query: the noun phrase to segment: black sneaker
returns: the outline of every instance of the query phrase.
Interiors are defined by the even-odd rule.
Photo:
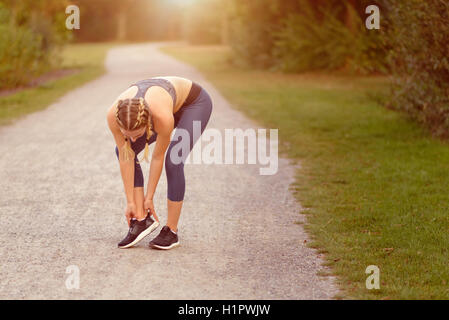
[[[159,222],[152,219],[148,213],[147,216],[144,220],[140,221],[133,219],[130,222],[130,226],[129,231],[127,235],[118,245],[119,248],[128,248],[136,244],[153,231],[159,226]]]
[[[179,245],[178,235],[171,231],[171,230],[168,226],[164,226],[161,231],[159,235],[149,243],[149,246],[154,249],[159,249],[166,250],[171,249]]]

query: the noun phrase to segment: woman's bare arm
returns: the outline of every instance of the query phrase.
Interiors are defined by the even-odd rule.
[[[135,154],[133,153],[129,161],[125,161],[121,158],[123,145],[124,147],[125,140],[116,122],[115,116],[113,112],[109,112],[107,118],[108,126],[112,133],[118,149],[119,151],[119,158],[120,170],[124,186],[124,188],[127,200],[127,203],[135,203],[134,194],[134,170],[135,172],[134,158]]]
[[[164,160],[165,153],[170,143],[171,133],[173,129],[174,125],[174,120],[172,115],[169,115],[164,122],[164,128],[158,131],[158,134],[156,139],[156,143],[151,160],[150,166],[149,179],[147,187],[147,191],[145,199],[153,199],[154,194],[163,168]]]

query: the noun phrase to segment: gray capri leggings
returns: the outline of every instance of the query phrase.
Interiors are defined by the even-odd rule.
[[[212,101],[209,95],[205,89],[201,88],[199,95],[193,102],[180,108],[174,115],[174,126],[176,129],[165,156],[165,167],[168,187],[167,194],[168,199],[172,201],[183,201],[185,193],[185,186],[184,163],[187,157],[200,135],[194,137],[193,132],[193,126],[194,122],[199,120],[202,134],[210,118],[212,110]],[[146,141],[146,134],[144,134],[133,143],[130,139],[131,147],[135,153],[134,164],[135,162],[134,187],[143,187],[144,181],[140,164],[138,163],[137,155],[144,149]],[[189,144],[189,152],[181,155],[182,161],[178,161],[172,162],[170,155],[173,148],[179,143],[187,143],[181,140],[183,136],[177,129],[185,129],[189,134],[190,139]],[[157,137],[157,133],[154,133],[149,140],[149,144],[153,143]],[[118,149],[116,146],[115,150],[118,159]]]

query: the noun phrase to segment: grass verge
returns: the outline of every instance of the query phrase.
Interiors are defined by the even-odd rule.
[[[384,108],[378,103],[384,99],[387,86],[386,79],[322,74],[285,74],[232,67],[227,63],[230,49],[220,46],[180,46],[163,48],[163,51],[198,68],[222,93],[235,107],[269,128],[279,128],[280,151],[302,163],[302,169],[297,172],[295,187],[297,198],[307,209],[308,222],[305,226],[314,239],[311,245],[326,254],[327,263],[337,277],[345,298],[366,299],[449,299],[448,245],[449,241],[448,189],[449,183],[446,174],[449,170],[449,149],[447,143],[432,139],[426,131],[403,115]],[[380,290],[367,290],[365,283],[368,276],[365,271],[371,264],[380,268]]]
[[[21,116],[36,111],[41,110],[45,108],[65,93],[99,76],[105,72],[104,61],[107,51],[116,44],[110,43],[106,43],[92,44],[72,44],[65,47],[61,55],[62,59],[62,69],[78,69],[79,71],[70,75],[54,80],[46,82],[36,87],[25,89],[9,95],[0,97],[0,125],[5,125],[10,124]]]

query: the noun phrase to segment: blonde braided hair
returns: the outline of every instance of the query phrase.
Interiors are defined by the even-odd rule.
[[[150,138],[153,134],[152,127],[152,113],[146,101],[142,98],[135,98],[131,99],[120,100],[117,102],[116,113],[116,119],[119,126],[126,130],[138,130],[145,126],[146,126],[146,142],[144,156],[136,163],[140,164],[143,159],[147,162],[149,162],[148,158],[149,152],[149,142]],[[126,136],[125,139],[125,143],[122,148],[122,159],[127,161],[132,157],[133,151],[131,147],[131,143]]]

